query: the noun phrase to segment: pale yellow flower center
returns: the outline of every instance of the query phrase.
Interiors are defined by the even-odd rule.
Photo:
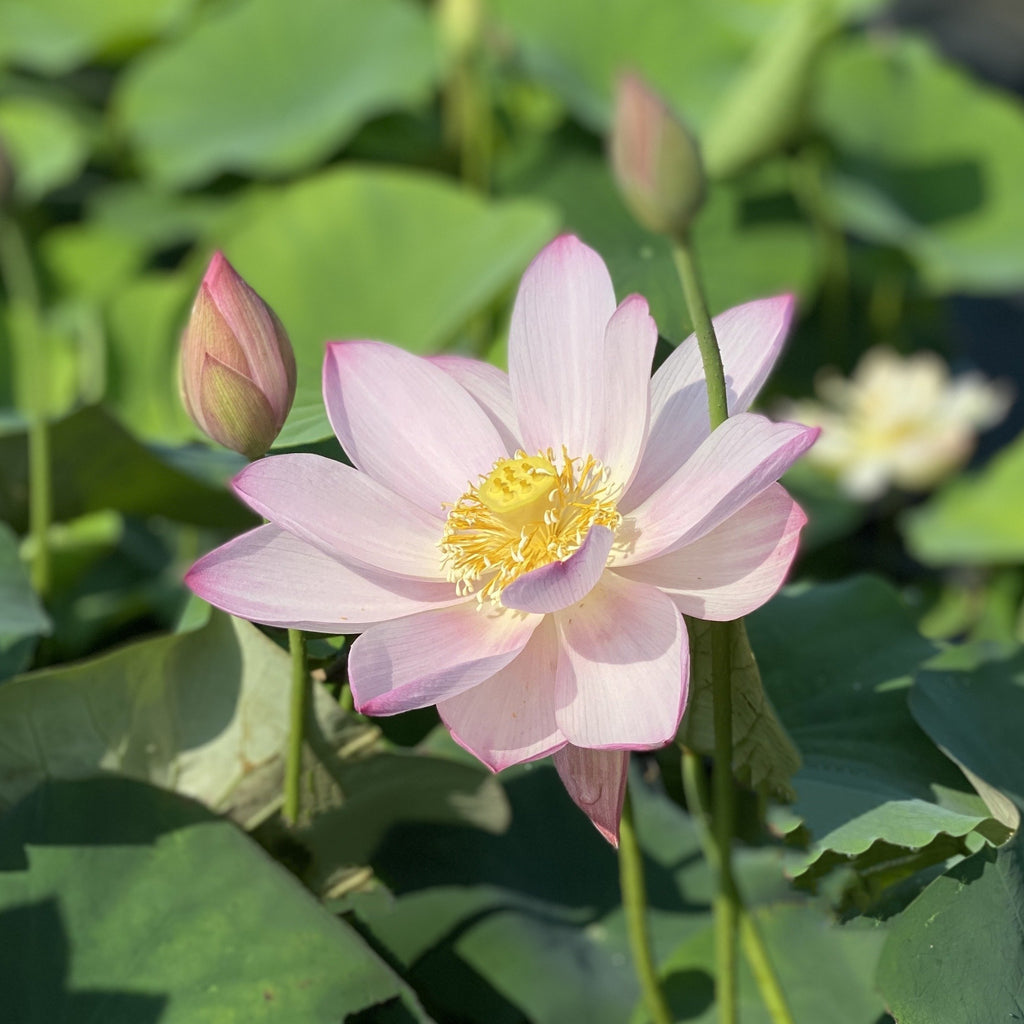
[[[500,592],[520,575],[555,561],[564,561],[580,547],[592,526],[601,525],[616,531],[621,522],[606,470],[593,456],[571,459],[564,448],[558,464],[551,449],[531,457],[519,450],[513,458],[502,458],[449,509],[441,542],[442,566],[461,594],[476,594],[479,601],[500,602]]]

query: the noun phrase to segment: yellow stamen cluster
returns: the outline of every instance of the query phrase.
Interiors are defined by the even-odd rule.
[[[475,593],[479,601],[490,600],[499,604],[501,591],[520,575],[555,561],[564,561],[580,547],[592,526],[601,525],[616,531],[622,521],[607,481],[608,471],[593,457],[570,459],[564,448],[559,466],[551,449],[532,457],[519,450],[513,458],[498,459],[490,473],[467,491],[450,509],[440,544],[443,568],[461,595]]]

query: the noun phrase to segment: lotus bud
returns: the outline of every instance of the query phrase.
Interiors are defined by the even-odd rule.
[[[618,83],[610,144],[612,168],[627,205],[638,221],[651,230],[676,237],[685,236],[695,215],[705,199],[706,183],[699,149],[695,138],[671,108],[637,76],[629,74],[622,77]]]
[[[293,351],[283,324],[255,291],[251,289],[219,251],[212,257],[200,287],[181,341],[180,385],[183,403],[190,417],[208,437],[252,459],[264,455],[280,431],[293,402],[296,386],[296,367]]]

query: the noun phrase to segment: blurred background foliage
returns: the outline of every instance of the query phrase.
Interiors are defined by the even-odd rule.
[[[180,576],[194,557],[255,521],[223,488],[241,460],[201,444],[177,397],[176,345],[206,261],[220,248],[287,325],[299,361],[298,397],[277,446],[340,454],[320,405],[320,366],[325,340],[370,336],[422,353],[453,350],[503,362],[508,310],[520,273],[546,240],[572,230],[605,256],[619,294],[644,293],[661,330],[660,359],[691,330],[667,242],[634,223],[617,194],[603,150],[616,75],[636,70],[665,95],[699,135],[712,185],[694,235],[713,311],[783,290],[798,295],[798,323],[762,406],[810,395],[822,366],[848,373],[872,346],[940,352],[956,372],[974,368],[1024,388],[1024,14],[1015,0],[443,0],[0,0],[0,125],[4,298],[0,334],[0,545],[0,689],[0,880],[0,936],[34,934],[0,970],[17,1021],[79,1020],[102,1004],[104,1021],[294,1020],[639,1021],[611,853],[563,795],[549,766],[525,767],[494,780],[448,743],[432,712],[369,724],[344,709],[344,641],[314,641],[319,693],[303,822],[287,830],[278,815],[287,660],[274,633],[209,615],[187,600]],[[985,907],[1019,906],[1020,842],[1005,843],[1024,789],[1018,742],[999,711],[1020,704],[1024,537],[1021,403],[983,440],[976,466],[925,496],[892,492],[865,504],[810,466],[787,480],[811,514],[796,587],[749,622],[765,686],[803,759],[791,807],[748,805],[741,874],[800,1020],[877,1024],[890,1006],[901,1022],[1004,1019],[1024,966],[1019,924]],[[638,813],[652,877],[653,933],[679,1019],[712,1020],[709,883],[670,752],[634,765],[648,785]],[[47,423],[53,484],[52,581],[42,596],[28,579],[28,428]],[[929,1003],[916,994],[922,889],[957,957],[982,936],[1006,956],[975,959],[928,980]],[[304,890],[215,812],[229,815],[306,886]],[[949,910],[965,878],[978,900]],[[767,1020],[751,988],[743,1020]],[[975,715],[991,744],[956,726]],[[134,957],[158,935],[161,955]]]

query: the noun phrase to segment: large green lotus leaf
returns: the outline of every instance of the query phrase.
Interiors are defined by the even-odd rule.
[[[1020,833],[998,850],[987,848],[960,863],[930,884],[892,924],[879,966],[877,981],[890,1010],[901,1024],[976,1024],[1024,1019],[1024,840]]]
[[[752,914],[795,1021],[827,1021],[831,1024],[877,1024],[885,1018],[883,1000],[874,992],[874,975],[886,934],[882,928],[857,924],[837,926],[821,908],[813,904],[785,902],[756,908]],[[710,925],[686,939],[661,966],[664,989],[676,1019],[699,1024],[713,1024],[718,1019],[712,983],[715,972],[714,929]],[[772,1024],[773,1018],[764,1003],[745,957],[740,957],[738,1007],[743,1024]],[[650,1019],[640,1006],[631,1017],[631,1024],[644,1024]]]
[[[769,695],[804,761],[791,782],[798,795],[793,810],[801,816],[814,837],[808,864],[827,851],[846,856],[866,854],[876,843],[919,850],[942,836],[963,836],[985,823],[989,816],[981,800],[966,792],[966,781],[915,723],[906,701],[913,673],[934,653],[934,647],[917,633],[911,614],[891,588],[877,578],[863,577],[843,582],[788,590],[748,618],[749,635]]]
[[[334,1024],[363,1009],[394,1001],[379,1019],[428,1021],[413,993],[345,923],[327,913],[299,884],[238,829],[191,801],[130,779],[100,779],[48,783],[36,790],[5,817],[0,846],[0,975],[6,1019],[24,1024],[62,1024],[90,1020],[113,1024],[212,1024],[228,1021]]]
[[[550,208],[533,200],[488,201],[438,177],[410,171],[349,166],[279,190],[262,192],[236,211],[234,226],[220,242],[241,275],[268,301],[287,328],[296,352],[299,386],[294,408],[277,445],[297,445],[331,436],[321,398],[321,371],[326,340],[368,338],[396,343],[419,353],[434,351],[453,338],[469,317],[510,288],[532,257],[554,233],[557,223]]]
[[[19,556],[18,538],[6,523],[0,522],[0,647],[6,641],[27,636],[48,634],[51,628],[51,622],[32,588],[26,569]]]
[[[439,73],[438,47],[424,9],[405,0],[309,0],[288,5],[276,0],[245,0],[210,13],[191,33],[138,59],[123,80],[117,100],[123,125],[138,148],[140,160],[154,179],[175,185],[197,184],[226,171],[278,176],[305,168],[333,154],[366,119],[427,102]]]
[[[910,695],[910,708],[917,722],[940,747],[962,767],[993,807],[1001,819],[1013,825],[1016,816],[1012,814],[1007,818],[1005,805],[992,790],[1008,795],[1019,806],[1024,806],[1024,746],[1021,742],[1020,726],[1024,721],[1024,655],[1018,654],[1009,660],[992,662],[964,670],[927,671],[918,675]]]
[[[887,34],[849,39],[823,65],[821,83],[815,93],[818,121],[841,155],[832,193],[849,228],[872,241],[904,248],[917,265],[927,286],[936,293],[1013,291],[1024,285],[1024,205],[1020,201],[1020,183],[1024,178],[1024,108],[1020,100],[978,82],[938,57],[921,41]]]
[[[137,45],[148,38],[158,36],[183,23],[199,0],[107,0],[102,3],[83,3],[78,0],[0,0],[0,64],[10,62],[48,74],[62,74],[95,57],[117,52]]]
[[[86,300],[98,300],[119,292],[137,271],[147,255],[141,243],[128,235],[90,221],[52,228],[41,239],[39,245],[40,255],[48,271],[61,291]]]
[[[132,432],[142,438],[173,444],[199,435],[185,413],[178,388],[178,354],[180,334],[196,289],[194,281],[180,272],[172,274],[153,273],[134,278],[110,298],[108,309],[109,374],[105,403]]]
[[[219,220],[244,194],[204,192],[170,193],[148,181],[119,180],[97,190],[89,197],[88,218],[84,225],[90,232],[105,231],[127,238],[150,251],[174,248],[192,243],[200,236],[210,236]]]
[[[312,857],[305,876],[314,887],[323,888],[338,866],[367,864],[391,828],[415,821],[454,824],[470,824],[499,835],[509,824],[509,809],[500,784],[479,762],[463,763],[442,757],[396,752],[346,760],[329,754],[322,757],[323,770],[314,782],[316,804],[305,827],[296,835]]]
[[[781,167],[767,167],[762,174],[736,185],[715,185],[694,226],[694,245],[713,314],[752,299],[789,291],[808,295],[815,281],[813,242],[809,230],[787,210]],[[619,297],[637,291],[647,299],[662,336],[677,343],[692,330],[668,241],[638,225],[624,206],[605,161],[595,156],[566,151],[558,152],[515,187],[554,202],[561,208],[564,226],[598,250],[609,266]]]
[[[38,96],[9,96],[0,100],[0,133],[14,172],[15,194],[22,201],[33,202],[55,188],[69,183],[76,178],[88,157],[91,145],[90,133],[80,117],[66,107]]]
[[[615,853],[571,802],[550,765],[531,766],[502,773],[512,812],[511,827],[502,835],[414,823],[393,832],[375,852],[373,867],[395,896],[388,900],[356,898],[353,909],[379,942],[404,966],[404,973],[443,1019],[511,1022],[523,1020],[586,1020],[596,1024],[622,1024],[638,997],[621,912]],[[709,882],[694,830],[683,812],[641,785],[633,788],[640,833],[649,855],[646,865],[651,925],[659,949],[707,922]]]
[[[587,1021],[593,1024],[622,1024],[639,998],[621,906],[615,853],[569,800],[550,765],[529,765],[502,774],[512,812],[510,828],[500,836],[469,828],[439,828],[416,822],[396,831],[374,852],[374,871],[392,889],[393,899],[359,895],[348,905],[402,966],[409,979],[444,1019],[503,1021]],[[650,925],[657,957],[662,960],[682,939],[708,926],[713,883],[691,820],[679,807],[643,784],[637,771],[630,780],[639,836],[644,851]],[[737,868],[747,897],[753,904],[778,899],[788,890],[778,849],[737,850]]]
[[[113,508],[127,514],[163,516],[176,521],[200,525],[240,529],[258,522],[219,483],[205,483],[199,475],[175,468],[173,450],[160,455],[141,444],[100,407],[86,407],[51,425],[51,461],[54,518],[58,521],[69,520],[97,510]],[[0,518],[10,522],[18,531],[27,528],[27,444],[24,429],[0,434]],[[237,471],[243,463],[232,459],[221,476],[229,475],[231,465]]]
[[[719,102],[703,136],[702,155],[710,178],[729,177],[780,151],[804,134],[814,72],[824,43],[840,26],[837,5],[829,0],[795,0],[784,6],[779,16],[759,42],[745,66]]]
[[[23,670],[30,664],[38,636],[51,634],[53,627],[52,621],[42,606],[32,586],[27,570],[20,557],[17,537],[5,523],[0,522],[0,682]]]
[[[1015,563],[1024,561],[1024,520],[1019,513],[1024,504],[1024,434],[1002,450],[980,471],[958,478],[923,504],[907,513],[901,522],[908,546],[914,556],[929,565],[946,565]]]
[[[523,56],[531,73],[559,92],[580,120],[601,132],[610,118],[612,93],[616,76],[627,70],[639,72],[697,127],[703,126],[731,80],[749,56],[764,29],[770,25],[781,4],[743,1],[731,4],[727,13],[713,0],[692,0],[684,5],[671,0],[568,0],[556,4],[543,0],[496,0],[491,4],[499,21],[523,48]]]
[[[44,779],[75,779],[106,771],[122,774],[178,791],[220,810],[230,805],[236,788],[253,773],[279,760],[288,735],[289,655],[249,623],[216,613],[207,626],[197,632],[144,640],[88,660],[26,674],[0,686],[0,804],[11,805]]]

